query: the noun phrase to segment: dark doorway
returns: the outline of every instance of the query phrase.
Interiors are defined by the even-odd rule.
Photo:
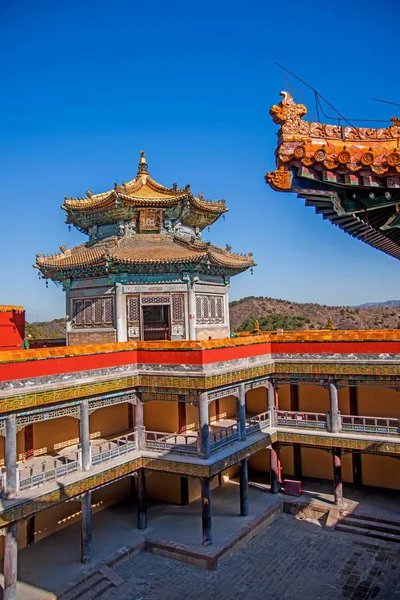
[[[145,341],[156,340],[165,340],[170,339],[170,309],[169,305],[155,305],[151,306],[142,306],[143,322],[143,338]]]

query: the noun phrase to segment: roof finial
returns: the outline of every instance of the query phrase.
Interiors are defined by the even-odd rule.
[[[138,173],[145,173],[149,172],[147,170],[148,166],[146,161],[145,152],[143,149],[140,153],[140,159],[138,167]]]

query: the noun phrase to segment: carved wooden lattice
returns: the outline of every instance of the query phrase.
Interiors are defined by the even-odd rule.
[[[141,301],[142,305],[145,304],[151,304],[155,305],[170,304],[170,296],[142,296]]]
[[[134,340],[140,338],[140,303],[139,296],[137,295],[135,296],[129,296],[127,299],[127,307],[128,329],[128,340]]]
[[[97,298],[85,300],[75,300],[73,303],[73,327],[112,327],[114,319],[113,300],[112,296],[107,298]]]
[[[172,297],[172,320],[175,322],[183,322],[184,320],[184,300],[183,295],[174,294]]]
[[[128,302],[128,320],[129,324],[134,324],[139,322],[140,318],[140,311],[139,296],[129,296],[127,300]]]
[[[206,295],[196,295],[196,320],[198,324],[215,324],[224,323],[224,296]]]

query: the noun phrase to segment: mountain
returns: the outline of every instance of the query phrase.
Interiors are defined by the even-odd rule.
[[[258,297],[250,296],[240,300],[230,302],[231,331],[251,331],[254,327],[254,320],[258,318],[261,329],[274,330],[278,328],[289,329],[326,329],[328,319],[332,319],[336,329],[385,329],[398,328],[400,323],[400,309],[396,309],[396,305],[386,303],[382,306],[378,303],[371,307],[330,306],[313,303],[298,303],[285,300],[266,297]]]
[[[30,323],[26,322],[26,335],[31,334],[33,339],[42,339],[61,338],[65,338],[65,318],[61,318],[46,322],[36,322]]]
[[[369,308],[382,307],[380,306],[387,307],[396,307],[400,306],[400,300],[389,300],[391,301],[379,302],[374,302],[362,304],[357,306],[356,308]]]

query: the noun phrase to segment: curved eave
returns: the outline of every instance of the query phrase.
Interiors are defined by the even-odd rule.
[[[329,196],[324,196],[307,193],[304,189],[304,193],[297,191],[298,197],[304,199],[306,206],[314,207],[317,214],[321,214],[323,218],[328,220],[343,231],[355,238],[397,259],[400,259],[400,229],[396,228],[385,232],[381,231],[380,227],[386,223],[389,218],[393,213],[393,208],[389,207],[368,211],[367,217],[365,213],[342,215],[338,215]]]

